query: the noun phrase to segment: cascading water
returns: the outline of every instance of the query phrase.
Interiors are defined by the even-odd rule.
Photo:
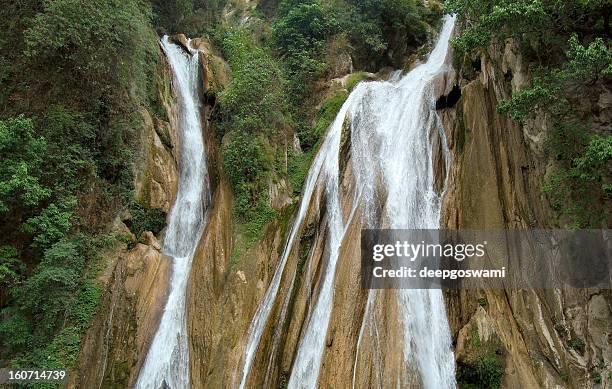
[[[203,142],[198,95],[199,74],[200,68],[197,53],[187,54],[165,36],[161,41],[161,45],[166,55],[173,74],[173,85],[179,105],[177,123],[179,131],[180,155],[180,172],[177,196],[169,218],[168,226],[164,240],[163,251],[173,259],[172,274],[168,299],[158,328],[135,386],[140,389],[150,389],[165,388],[181,389],[189,387],[189,357],[186,328],[185,301],[187,282],[194,254],[205,223],[205,212],[210,202],[210,195],[205,151]]]
[[[346,230],[358,205],[362,205],[364,225],[369,228],[384,227],[402,229],[439,229],[441,194],[436,192],[432,139],[434,135],[439,137],[448,172],[449,159],[442,127],[435,110],[434,82],[447,68],[446,61],[449,40],[454,26],[454,17],[445,17],[445,22],[437,42],[426,63],[418,66],[402,78],[396,76],[386,82],[374,82],[360,83],[350,95],[331,126],[308,175],[301,204],[276,272],[250,327],[241,379],[240,388],[245,387],[265,326],[278,293],[280,280],[297,235],[301,229],[315,189],[319,186],[325,189],[328,237],[327,245],[329,256],[325,266],[318,297],[308,315],[293,364],[288,384],[288,388],[314,388],[317,384],[333,302],[333,287],[339,250]],[[451,388],[455,386],[454,361],[449,330],[441,290],[402,290],[397,293],[404,334],[404,357],[406,365],[416,366],[422,386],[426,388]],[[352,207],[348,220],[344,221],[340,205],[339,182],[339,157],[342,128],[347,117],[351,122],[351,157],[356,185]],[[387,199],[382,199],[377,183],[381,183]],[[374,293],[369,293],[367,307],[373,304]],[[369,320],[367,308],[363,322]]]
[[[352,111],[352,156],[357,182],[362,182],[362,197],[367,227],[376,228],[380,222],[374,215],[380,204],[373,182],[376,177],[384,182],[387,195],[383,218],[385,228],[398,229],[439,229],[442,194],[436,192],[432,138],[438,136],[442,144],[442,150],[447,172],[450,159],[441,122],[435,110],[434,82],[447,70],[448,42],[454,26],[454,17],[447,17],[437,42],[426,63],[419,65],[396,83],[368,83],[367,93]],[[416,365],[422,386],[426,388],[455,388],[454,363],[451,341],[442,293],[439,289],[419,290],[398,290],[399,308],[404,327],[404,358],[407,363]],[[373,291],[368,296],[369,307],[377,292]],[[368,320],[368,309],[363,321]]]

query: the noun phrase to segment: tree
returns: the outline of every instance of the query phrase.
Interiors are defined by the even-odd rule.
[[[40,177],[44,168],[44,161],[43,157],[47,149],[47,144],[43,137],[35,137],[33,121],[21,116],[7,121],[0,121],[0,155],[2,156],[0,164],[0,212],[7,213],[20,204],[30,207],[36,206],[43,200],[49,197],[51,193],[49,188],[45,187],[40,181]]]

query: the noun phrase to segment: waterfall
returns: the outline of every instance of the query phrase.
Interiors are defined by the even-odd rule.
[[[210,202],[210,195],[200,116],[198,93],[200,67],[197,52],[187,54],[178,46],[169,42],[166,35],[161,41],[161,45],[166,55],[173,74],[173,87],[178,103],[178,116],[175,121],[179,131],[180,161],[179,166],[180,174],[176,199],[170,214],[163,244],[163,252],[173,258],[172,273],[168,298],[160,322],[135,386],[136,388],[149,389],[166,388],[181,389],[189,387],[189,354],[186,329],[185,302],[187,283],[194,254],[205,223],[205,212]]]
[[[447,168],[450,160],[441,123],[435,109],[434,83],[448,68],[446,62],[450,37],[454,26],[454,17],[447,16],[437,42],[427,61],[402,77],[397,72],[389,81],[361,82],[351,93],[331,125],[309,172],[299,210],[290,231],[289,237],[272,280],[250,326],[244,358],[240,389],[245,387],[262,335],[277,296],[283,271],[303,223],[316,188],[324,188],[327,217],[326,221],[328,257],[324,269],[319,293],[306,319],[298,345],[287,388],[316,388],[333,304],[333,287],[339,251],[346,230],[356,209],[361,208],[365,227],[432,229],[439,228],[442,193],[436,191],[433,157],[433,137],[438,136]],[[405,365],[416,366],[422,386],[426,388],[455,388],[454,360],[450,335],[441,290],[399,290],[397,296],[404,335],[404,353]],[[348,118],[351,131],[351,162],[356,184],[352,208],[347,220],[343,220],[340,202],[339,157],[342,128]],[[382,198],[378,183],[383,186],[386,198]],[[375,293],[370,293],[368,299],[369,305]],[[369,320],[367,308],[363,321]]]

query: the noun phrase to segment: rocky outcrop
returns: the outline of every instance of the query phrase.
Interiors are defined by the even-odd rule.
[[[461,96],[454,107],[445,107],[442,114],[452,156],[451,168],[444,206],[443,226],[449,228],[504,229],[550,228],[552,217],[539,188],[548,163],[540,151],[546,130],[546,118],[539,117],[524,129],[496,112],[496,105],[529,80],[525,65],[512,42],[508,42],[505,47],[492,48],[480,57],[466,60],[457,79],[450,81],[461,86]],[[449,321],[455,342],[456,356],[459,368],[487,349],[472,344],[493,344],[494,353],[501,361],[504,373],[502,386],[508,388],[540,387],[545,388],[567,387],[574,388],[590,387],[594,384],[609,385],[612,350],[609,339],[612,335],[611,295],[609,290],[507,290],[465,290],[451,291],[446,294]]]
[[[195,255],[187,293],[187,307],[190,354],[191,380],[193,387],[231,387],[239,381],[240,365],[244,344],[251,319],[274,271],[274,263],[283,244],[283,228],[277,224],[269,225],[260,241],[240,256],[234,251],[231,217],[231,193],[227,184],[223,180],[218,186],[213,197],[213,206],[209,214],[209,220]]]
[[[179,140],[176,126],[178,121],[177,110],[172,91],[170,70],[160,49],[158,53],[158,64],[155,79],[159,109],[163,109],[163,114],[153,114],[144,108],[140,108],[143,126],[140,136],[141,151],[136,160],[134,172],[135,179],[134,186],[134,199],[145,206],[151,208],[159,209],[167,213],[170,209],[176,196],[178,181],[178,156],[176,152]]]
[[[141,137],[141,143],[145,149],[143,156],[136,167],[134,196],[136,201],[148,207],[162,210],[168,214],[176,196],[178,181],[178,166],[170,146],[174,145],[171,127],[169,123],[154,117],[146,110],[141,108],[141,113],[144,125]]]

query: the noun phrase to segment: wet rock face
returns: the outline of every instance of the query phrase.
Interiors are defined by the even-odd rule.
[[[134,199],[145,206],[163,211],[168,213],[174,201],[178,187],[178,163],[179,157],[177,153],[179,139],[177,129],[178,121],[176,101],[173,96],[171,75],[161,51],[158,56],[160,64],[155,75],[158,99],[165,112],[165,117],[161,118],[148,111],[144,108],[140,108],[140,112],[143,122],[143,129],[140,134],[140,152],[136,160],[134,172]]]
[[[517,50],[510,43],[500,50],[491,49],[488,54],[467,63],[478,63],[478,68],[460,69],[456,84],[461,85],[461,96],[454,106],[447,104],[441,111],[452,159],[447,191],[444,201],[442,224],[448,228],[500,229],[550,228],[552,217],[541,194],[540,185],[547,162],[540,151],[546,128],[546,119],[539,117],[533,122],[542,124],[539,128],[522,128],[496,112],[496,105],[530,78]],[[484,350],[473,347],[473,343],[494,339],[497,351],[494,356],[503,372],[502,387],[512,388],[535,387],[588,387],[599,382],[604,386],[609,385],[612,350],[610,346],[612,297],[610,291],[594,290],[467,290],[449,291],[445,294],[449,321],[454,340],[458,371],[473,365],[473,360],[489,355]],[[470,79],[462,78],[469,73]]]
[[[174,143],[171,137],[171,127],[168,123],[152,117],[146,110],[140,109],[145,125],[141,140],[145,152],[136,170],[135,187],[135,200],[151,208],[160,209],[168,213],[174,201],[178,187],[178,165],[172,153]]]
[[[78,375],[72,377],[69,387],[86,388],[113,387],[113,386],[128,387],[135,381],[149,344],[152,339],[164,306],[171,269],[170,259],[161,253],[159,241],[149,232],[145,233],[147,244],[138,243],[133,249],[128,250],[124,247],[109,255],[109,267],[115,266],[108,283],[108,288],[101,301],[99,311],[83,341]]]

